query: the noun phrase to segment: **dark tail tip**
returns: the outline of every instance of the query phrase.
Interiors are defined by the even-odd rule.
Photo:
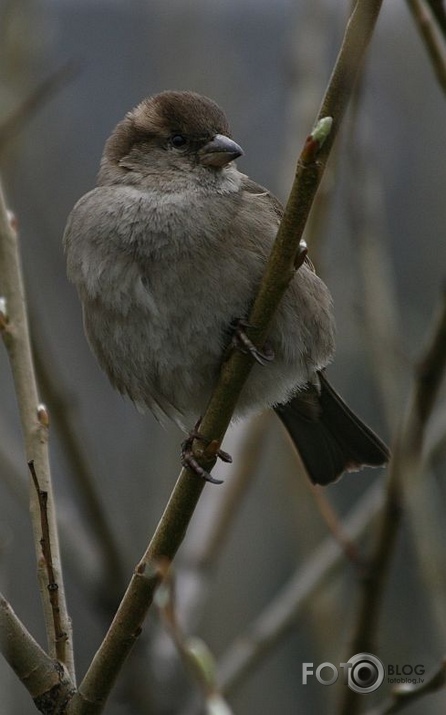
[[[381,439],[363,422],[359,419],[330,385],[324,375],[320,372],[320,393],[314,385],[309,385],[287,404],[278,406],[274,409],[288,431],[299,453],[311,481],[316,484],[326,485],[336,480],[346,471],[355,471],[364,466],[382,466],[387,463],[390,457],[390,451]]]

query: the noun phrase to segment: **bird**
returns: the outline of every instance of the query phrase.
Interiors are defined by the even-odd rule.
[[[281,202],[269,191],[238,170],[236,162],[244,150],[233,140],[226,114],[213,100],[191,91],[165,91],[145,98],[119,122],[106,142],[100,164],[96,187],[80,198],[69,215],[63,238],[69,278],[76,286],[82,306],[85,333],[92,350],[113,386],[143,409],[149,409],[160,420],[172,419],[184,429],[189,419],[197,420],[204,412],[228,349],[234,346],[234,334],[246,338],[243,328],[260,283],[284,211]],[[294,275],[277,309],[264,351],[254,350],[247,340],[241,339],[258,359],[242,389],[233,419],[272,408],[288,431],[308,475],[313,484],[328,485],[346,472],[385,464],[391,455],[385,443],[351,410],[329,382],[325,373],[335,354],[335,326],[331,294],[307,258]]]

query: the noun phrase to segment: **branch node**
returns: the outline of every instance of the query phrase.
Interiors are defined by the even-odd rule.
[[[306,259],[307,258],[308,250],[306,242],[301,238],[296,256],[294,264],[294,267],[296,271],[300,268]]]
[[[46,406],[42,403],[40,403],[37,408],[37,417],[39,422],[42,427],[48,428],[49,426],[49,413]]]
[[[318,120],[318,121],[310,136],[319,143],[319,148],[321,148],[328,137],[331,131],[333,123],[333,117],[327,116]]]
[[[319,119],[313,130],[306,140],[304,146],[301,156],[301,160],[303,164],[309,164],[314,163],[320,150],[328,137],[331,131],[333,123],[333,118],[329,116]]]

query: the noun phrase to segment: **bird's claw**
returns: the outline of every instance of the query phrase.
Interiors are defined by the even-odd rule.
[[[194,456],[191,448],[189,449],[183,449],[181,455],[181,462],[182,466],[187,468],[194,472],[197,476],[210,483],[215,484],[222,484],[223,480],[216,479],[200,465],[197,461]]]
[[[274,352],[270,345],[266,344],[262,350],[256,347],[246,333],[246,329],[252,327],[247,321],[240,319],[235,322],[235,329],[233,335],[233,345],[243,352],[251,354],[255,361],[263,367],[274,360]]]
[[[198,430],[200,424],[200,420],[181,445],[181,462],[182,466],[187,467],[202,479],[213,484],[222,484],[223,480],[216,479],[205,469],[198,463],[193,450],[193,441],[198,440],[205,443],[207,449],[211,448],[216,457],[227,463],[232,463],[232,458],[230,454],[216,447],[216,440],[209,440],[201,434]]]

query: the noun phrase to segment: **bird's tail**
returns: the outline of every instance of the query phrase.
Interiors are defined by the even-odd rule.
[[[357,417],[330,385],[323,373],[319,373],[320,391],[311,384],[301,391],[288,403],[276,406],[275,411],[287,429],[297,449],[312,483],[326,485],[334,481],[345,471],[355,471],[364,466],[382,466],[389,460],[390,454],[389,449],[374,432]]]

